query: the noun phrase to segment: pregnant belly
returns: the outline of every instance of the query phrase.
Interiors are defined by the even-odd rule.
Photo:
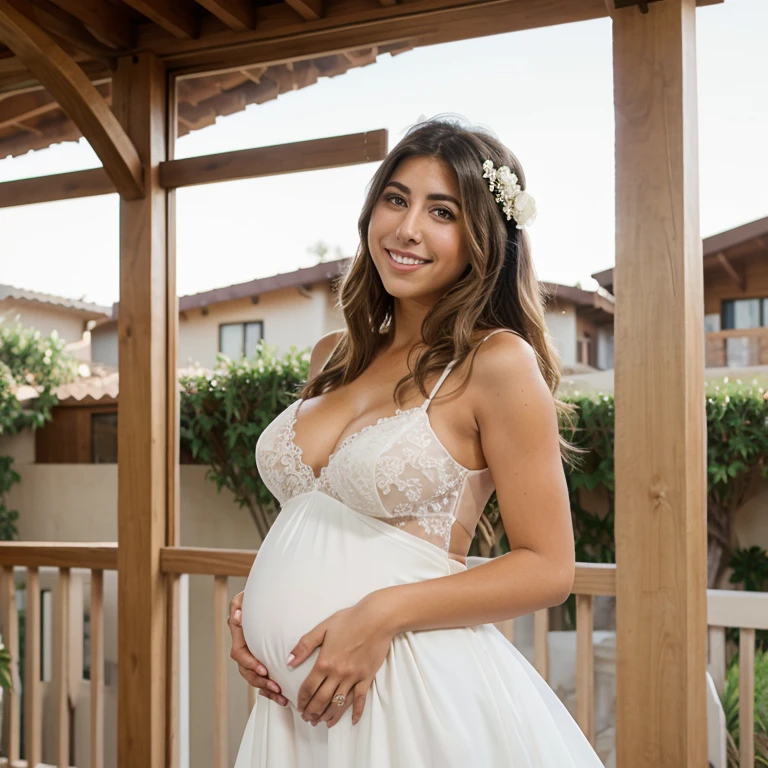
[[[323,493],[316,491],[295,498],[286,504],[261,546],[246,584],[243,605],[243,626],[246,642],[252,654],[263,663],[288,700],[295,705],[299,689],[314,665],[319,648],[301,666],[288,670],[285,659],[303,635],[337,611],[355,604],[367,594],[383,587],[446,575],[448,571],[447,559],[438,549],[379,521],[370,521]]]

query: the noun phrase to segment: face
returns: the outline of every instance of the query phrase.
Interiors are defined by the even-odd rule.
[[[398,165],[373,210],[368,231],[368,246],[386,291],[395,298],[414,299],[433,304],[463,275],[469,262],[458,184],[453,170],[440,160],[432,157],[412,157],[404,160]]]

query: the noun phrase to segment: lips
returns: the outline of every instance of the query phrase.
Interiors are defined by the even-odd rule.
[[[425,267],[431,262],[424,260],[417,263],[401,263],[395,260],[394,256],[401,256],[399,253],[387,250],[388,257],[387,262],[392,271],[401,275],[412,273]]]
[[[404,252],[393,249],[385,249],[392,260],[402,264],[408,261],[408,265],[413,265],[413,262],[418,262],[419,265],[431,263],[431,260],[422,258],[410,252]]]

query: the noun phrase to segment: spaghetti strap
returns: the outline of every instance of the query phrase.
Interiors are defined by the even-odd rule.
[[[453,368],[457,360],[452,360],[447,366],[436,383],[431,393],[422,405],[422,409],[426,410],[441,386]],[[521,335],[512,329],[504,328],[497,328],[489,333],[479,342],[478,346],[497,333],[505,331],[519,335]]]
[[[456,361],[452,360],[447,366],[436,383],[429,397],[422,403],[422,408],[426,410],[440,387],[447,377],[454,366]]]
[[[516,335],[521,336],[518,332],[508,328],[497,328],[486,335],[480,342],[480,345],[493,335],[500,332],[510,332]]]

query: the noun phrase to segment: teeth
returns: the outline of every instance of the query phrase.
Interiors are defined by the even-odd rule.
[[[426,260],[415,259],[407,257],[403,257],[396,254],[392,252],[388,251],[391,258],[396,262],[401,264],[412,265],[417,265],[427,263]]]

